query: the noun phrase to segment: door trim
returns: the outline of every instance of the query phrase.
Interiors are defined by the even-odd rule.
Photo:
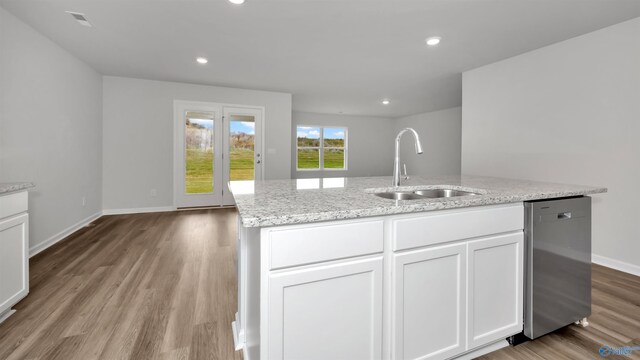
[[[176,208],[207,206],[209,205],[216,206],[222,205],[222,192],[218,193],[216,189],[220,190],[219,188],[223,181],[222,175],[217,172],[213,173],[214,188],[212,193],[198,194],[185,194],[184,190],[181,186],[186,183],[183,179],[184,175],[183,165],[185,164],[185,159],[180,157],[186,157],[186,152],[181,148],[185,145],[184,134],[184,112],[189,110],[210,112],[214,112],[214,164],[217,160],[216,157],[221,157],[222,152],[220,128],[222,116],[222,108],[220,104],[211,102],[204,102],[184,101],[174,100],[174,137],[173,155],[174,159],[173,172],[173,201]],[[187,196],[199,196],[198,201],[193,201],[190,205],[181,204]]]
[[[264,147],[264,108],[245,106],[237,106],[222,104],[223,126],[223,141],[222,139],[223,153],[227,156],[222,159],[223,167],[223,178],[228,171],[230,179],[230,160],[231,156],[230,151],[230,124],[229,114],[234,114],[254,116],[255,125],[254,132],[254,180],[260,180],[264,179],[264,155],[263,151]],[[223,189],[225,192],[222,197],[222,204],[225,206],[235,206],[235,202],[231,194],[227,183],[223,183]],[[260,165],[256,164],[257,160],[260,160]],[[256,158],[256,154],[260,154],[258,159]],[[255,134],[261,135],[255,138]]]
[[[173,154],[173,182],[172,186],[173,190],[173,207],[179,210],[178,202],[179,192],[178,185],[182,174],[177,171],[181,166],[181,161],[178,150],[180,129],[182,125],[182,114],[177,110],[181,107],[219,107],[221,110],[221,117],[224,112],[224,107],[230,107],[250,109],[260,110],[262,114],[262,122],[260,132],[260,138],[261,142],[259,150],[262,155],[262,169],[259,180],[264,180],[266,169],[265,167],[268,162],[267,155],[264,150],[265,149],[266,117],[265,106],[244,105],[240,104],[222,103],[202,101],[197,101],[173,99]],[[216,206],[223,206],[221,200],[221,204]]]

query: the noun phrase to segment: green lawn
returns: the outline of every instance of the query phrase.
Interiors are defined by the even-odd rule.
[[[245,149],[232,149],[230,155],[230,181],[239,180],[254,180],[254,151]]]
[[[213,151],[202,151],[198,149],[187,149],[186,164],[186,193],[192,194],[197,193],[209,193],[213,191]]]
[[[304,150],[300,149],[298,151],[298,169],[319,169],[319,151],[315,149]],[[324,155],[324,169],[344,169],[344,150],[325,150]]]
[[[214,170],[213,161],[213,151],[202,151],[198,149],[187,149],[186,168],[186,193],[192,194],[205,193],[209,193],[213,191],[213,174]],[[232,149],[230,155],[230,180],[254,180],[254,154],[253,150],[243,149]],[[307,169],[319,169],[319,150],[298,150],[298,168]],[[324,167],[327,169],[344,169],[344,150],[325,150],[324,157]]]
[[[319,150],[298,150],[298,169],[319,169]]]
[[[344,169],[344,150],[325,150],[324,155],[324,169]]]
[[[198,149],[187,149],[186,168],[186,193],[194,194],[201,193],[209,193],[213,191],[213,151],[207,151],[203,152]],[[253,151],[244,149],[232,149],[230,156],[230,180],[254,180],[253,155]]]

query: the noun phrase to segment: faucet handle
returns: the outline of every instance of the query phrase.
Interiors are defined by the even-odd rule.
[[[407,175],[407,170],[406,163],[403,163],[403,174],[404,180],[408,180],[409,178],[408,173]]]

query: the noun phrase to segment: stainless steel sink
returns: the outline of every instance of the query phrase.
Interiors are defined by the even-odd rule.
[[[431,198],[456,197],[460,196],[479,195],[476,193],[466,191],[449,189],[429,189],[425,190],[418,190],[413,193],[426,197]]]
[[[421,195],[419,195],[413,192],[405,192],[399,191],[397,192],[387,192],[375,193],[375,195],[383,198],[395,200],[411,200],[424,199],[425,197]]]
[[[478,195],[477,193],[459,190],[447,189],[423,189],[425,190],[405,191],[393,191],[381,192],[375,193],[375,195],[386,199],[397,200],[415,200],[433,198],[443,198],[463,196]]]

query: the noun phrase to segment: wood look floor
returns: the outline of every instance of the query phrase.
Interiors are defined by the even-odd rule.
[[[93,224],[31,259],[31,294],[14,308],[19,311],[0,326],[0,359],[219,359],[223,360],[242,359],[241,353],[234,351],[230,325],[237,307],[235,236],[236,211],[230,209],[221,209],[102,217]],[[597,351],[602,345],[619,346],[640,345],[640,278],[598,266],[593,266],[593,314],[590,318],[591,326],[584,328],[571,326],[534,341],[487,355],[481,359],[602,359]],[[635,351],[631,357],[611,356],[607,358],[640,359],[640,351]]]
[[[555,359],[562,360],[585,359],[640,359],[640,277],[621,272],[597,265],[592,265],[592,315],[588,318],[590,325],[585,328],[572,325],[532,341],[515,346],[502,349],[479,358],[483,360],[520,360]],[[611,355],[604,357],[599,354],[599,349],[605,345],[616,348],[626,346],[638,346],[638,350],[632,352],[629,356]]]
[[[0,326],[0,359],[242,359],[241,353],[234,351],[231,324],[237,307],[235,238],[236,230],[236,213],[232,208],[103,217],[90,226],[30,260],[31,293],[15,307],[19,311]]]

